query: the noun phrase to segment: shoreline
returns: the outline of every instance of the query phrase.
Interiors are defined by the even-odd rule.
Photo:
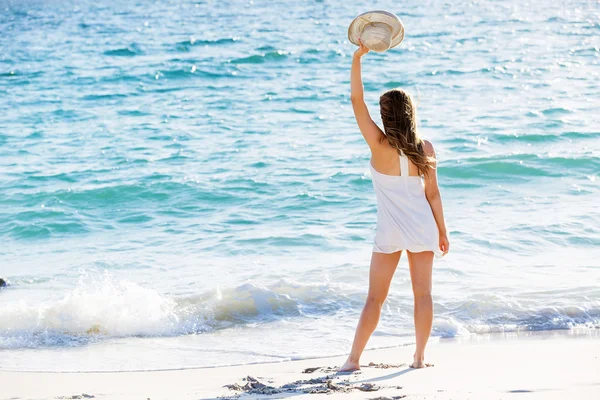
[[[1,399],[97,398],[102,399],[189,399],[246,398],[250,399],[324,396],[338,398],[375,398],[464,399],[502,399],[515,397],[531,399],[562,399],[566,398],[595,399],[600,397],[600,330],[587,330],[581,333],[576,330],[497,334],[486,334],[465,338],[442,339],[428,345],[427,362],[433,363],[434,367],[418,370],[411,369],[406,365],[411,359],[413,345],[365,351],[361,361],[362,372],[348,375],[335,375],[336,368],[343,363],[345,356],[231,366],[157,371],[120,372],[36,372],[0,371]]]
[[[139,373],[162,372],[193,370],[213,369],[278,364],[285,363],[338,358],[347,356],[347,354],[326,354],[328,355],[309,357],[299,357],[295,358],[289,357],[276,361],[260,361],[244,363],[184,367],[149,369],[98,370],[44,370],[0,368],[0,372],[15,372],[49,374],[57,373],[64,374],[96,374],[119,373]],[[586,338],[598,336],[600,339],[600,329],[582,328],[574,328],[570,329],[558,329],[534,331],[494,332],[476,334],[474,333],[469,336],[458,336],[447,338],[436,336],[430,337],[428,347],[436,344],[465,343],[478,342],[484,340],[511,340],[528,338],[532,336],[538,338],[557,336],[558,337],[579,337]],[[407,343],[370,348],[366,348],[365,353],[399,349],[406,347],[415,346],[415,341]]]

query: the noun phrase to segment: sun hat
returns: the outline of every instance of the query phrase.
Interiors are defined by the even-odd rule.
[[[351,23],[348,29],[348,38],[351,43],[359,46],[359,37],[366,47],[377,52],[383,52],[400,44],[404,37],[404,27],[400,19],[392,13],[381,10],[374,10],[362,14],[356,17]]]

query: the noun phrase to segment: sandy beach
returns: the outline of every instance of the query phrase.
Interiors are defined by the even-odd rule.
[[[429,360],[435,366],[419,370],[409,369],[406,363],[411,359],[411,346],[368,351],[364,354],[362,371],[349,375],[336,375],[333,369],[344,361],[343,357],[327,358],[254,365],[167,371],[98,373],[72,373],[0,372],[1,399],[69,399],[86,398],[109,399],[190,399],[243,398],[293,398],[437,399],[600,399],[600,335],[556,331],[539,333],[477,336],[471,339],[442,340],[429,346]]]

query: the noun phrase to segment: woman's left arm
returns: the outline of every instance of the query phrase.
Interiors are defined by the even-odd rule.
[[[429,174],[425,175],[425,194],[433,213],[439,232],[439,247],[445,256],[449,250],[449,244],[445,222],[443,213],[443,209],[441,195],[439,189],[437,177],[437,161],[435,161]],[[435,159],[435,151],[432,143],[426,140],[423,140],[423,148],[426,155],[434,159]]]

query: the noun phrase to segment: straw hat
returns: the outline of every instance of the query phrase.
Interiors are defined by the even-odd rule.
[[[400,19],[392,13],[380,10],[374,10],[362,14],[356,17],[351,23],[348,30],[348,39],[352,44],[359,45],[358,39],[360,38],[365,45],[371,50],[378,52],[383,52],[400,44],[404,37],[404,27]]]

